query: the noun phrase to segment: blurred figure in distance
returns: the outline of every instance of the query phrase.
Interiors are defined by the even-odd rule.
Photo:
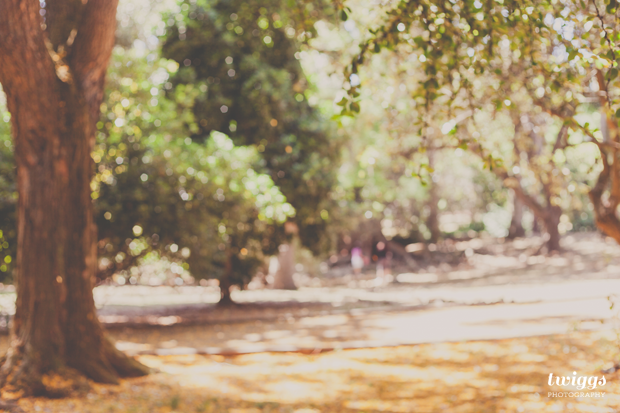
[[[351,264],[353,268],[354,275],[358,275],[361,274],[362,269],[364,265],[364,261],[361,248],[357,246],[351,249]]]

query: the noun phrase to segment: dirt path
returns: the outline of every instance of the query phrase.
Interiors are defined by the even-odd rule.
[[[401,310],[392,307],[380,309],[344,311],[340,313],[314,316],[290,317],[280,320],[217,324],[198,326],[175,326],[155,328],[116,330],[110,332],[118,341],[118,347],[133,354],[195,354],[242,353],[268,351],[288,351],[293,350],[318,351],[322,349],[375,347],[438,342],[510,338],[563,333],[580,330],[608,330],[618,326],[605,295],[612,291],[620,292],[620,281],[611,280],[600,285],[601,289],[599,297],[571,297],[569,293],[575,289],[580,290],[581,284],[573,282],[564,295],[558,294],[563,290],[556,287],[555,298],[528,303],[479,305],[475,306],[450,305],[442,302]]]
[[[132,354],[202,354],[292,350],[319,351],[323,349],[385,346],[467,340],[496,339],[563,333],[570,330],[596,330],[613,328],[616,313],[610,309],[609,296],[620,297],[620,248],[594,234],[579,234],[564,239],[565,251],[555,256],[526,255],[535,241],[528,239],[502,244],[474,240],[463,245],[451,245],[455,251],[471,248],[469,260],[449,269],[431,267],[412,273],[398,273],[399,282],[376,287],[373,280],[354,280],[345,276],[324,287],[303,287],[296,291],[260,290],[234,292],[233,298],[242,305],[231,308],[215,308],[213,303],[219,293],[210,287],[98,287],[95,292],[100,318],[108,327],[120,348]],[[10,310],[12,292],[6,291],[0,297],[0,305]],[[0,337],[0,351],[7,346],[7,337]]]

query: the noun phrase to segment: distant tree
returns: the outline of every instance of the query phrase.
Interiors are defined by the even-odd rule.
[[[140,264],[142,258],[154,253],[184,266],[195,279],[219,279],[223,304],[230,303],[230,286],[245,286],[265,263],[265,257],[274,254],[284,235],[281,229],[283,223],[296,213],[267,175],[258,174],[250,167],[257,153],[253,148],[233,147],[232,141],[222,134],[215,132],[206,145],[192,144],[189,148],[185,145],[168,146],[171,155],[167,157],[156,151],[150,150],[148,164],[138,159],[144,158],[144,151],[127,150],[124,154],[129,160],[127,169],[113,175],[113,179],[100,184],[96,218],[100,229],[100,276],[105,278]],[[114,165],[114,159],[106,159]]]
[[[100,120],[97,124],[97,141],[92,153],[95,160],[96,173],[91,183],[92,197],[95,201],[95,221],[98,227],[98,281],[104,281],[114,275],[136,282],[131,276],[142,263],[162,258],[177,264],[173,269],[182,268],[197,279],[220,279],[225,302],[229,299],[230,291],[226,286],[239,285],[242,289],[265,263],[265,255],[273,255],[284,238],[283,222],[296,214],[269,177],[253,170],[260,158],[255,148],[234,146],[224,135],[216,134],[204,144],[193,143],[187,136],[193,126],[193,115],[183,108],[195,98],[191,86],[179,85],[173,100],[154,96],[178,66],[172,62],[164,60],[149,63],[147,57],[132,49],[117,47],[114,54]],[[0,123],[0,168],[4,172],[0,178],[0,227],[4,237],[0,242],[0,270],[10,283],[14,257],[16,224],[15,219],[16,196],[12,150],[7,122]],[[9,117],[0,109],[0,116]]]
[[[513,196],[513,208],[511,220],[507,238],[512,239],[520,237],[524,237],[526,234],[525,229],[523,225],[523,219],[524,207],[523,202],[518,196]]]
[[[526,95],[527,103],[537,109],[531,113],[544,112],[555,118],[561,126],[561,133],[551,143],[552,152],[562,151],[569,146],[585,143],[595,144],[601,155],[602,170],[590,191],[598,227],[620,242],[620,221],[615,213],[620,201],[619,163],[615,161],[619,137],[616,114],[620,104],[617,86],[616,35],[618,31],[617,6],[615,2],[590,1],[584,2],[571,1],[557,2],[540,0],[491,2],[487,3],[467,0],[436,4],[430,1],[402,0],[390,11],[362,45],[361,52],[349,68],[347,74],[356,74],[368,54],[385,48],[417,58],[423,77],[413,95],[421,114],[420,129],[425,127],[424,118],[431,107],[434,114],[441,113],[446,137],[455,146],[461,146],[480,155],[487,166],[509,179],[519,197],[521,186],[500,163],[492,151],[485,148],[485,140],[476,121],[483,109],[490,104],[498,111],[505,111],[514,95]],[[552,228],[557,225],[561,213],[552,193],[543,194],[552,210],[540,209],[529,201],[535,198],[520,196],[527,206],[544,222],[550,232],[549,249],[557,248]],[[600,109],[607,123],[600,130],[594,126],[597,122],[585,122],[580,116],[587,108],[587,98],[597,96]],[[351,87],[349,97],[343,103],[346,113],[354,112],[357,107],[358,88]]]
[[[325,127],[325,121],[317,110],[310,105],[305,94],[308,84],[296,55],[301,41],[315,35],[313,23],[322,17],[336,15],[335,5],[321,1],[307,1],[292,3],[279,0],[263,1],[248,1],[182,2],[182,15],[168,21],[169,25],[163,46],[163,55],[178,62],[181,68],[172,80],[172,84],[195,85],[201,92],[192,106],[198,129],[192,137],[197,140],[206,139],[213,130],[228,134],[237,145],[255,145],[261,155],[261,166],[270,176],[296,210],[294,221],[299,230],[299,237],[303,245],[315,252],[328,249],[329,245],[325,230],[329,214],[329,195],[335,181],[335,173],[339,157],[339,142]]]
[[[99,116],[107,65],[114,42],[116,1],[92,0],[88,2],[68,1],[48,2],[7,0],[0,4],[0,82],[6,95],[11,119],[19,198],[17,207],[18,237],[16,262],[17,298],[10,350],[0,371],[0,381],[5,388],[23,394],[62,395],[66,389],[56,387],[59,381],[42,379],[49,374],[67,375],[70,367],[97,381],[115,384],[120,376],[144,375],[148,369],[117,350],[106,337],[97,319],[92,292],[92,285],[96,269],[96,229],[93,220],[90,182],[93,170],[91,152],[95,136],[95,124]]]
[[[129,277],[129,270],[154,257],[163,258],[177,263],[197,279],[219,279],[224,302],[229,301],[230,285],[244,287],[264,264],[266,255],[273,255],[284,238],[283,223],[295,214],[295,210],[286,200],[269,176],[254,171],[260,159],[255,147],[239,147],[223,134],[214,131],[207,141],[194,142],[188,135],[197,130],[192,112],[185,110],[201,91],[193,85],[179,85],[165,97],[159,95],[160,88],[168,83],[168,78],[179,67],[173,62],[162,59],[152,63],[134,50],[118,48],[115,54],[102,119],[98,124],[98,141],[93,152],[97,165],[97,173],[92,184],[96,207],[96,218],[99,228],[99,275],[102,280],[114,274]]]

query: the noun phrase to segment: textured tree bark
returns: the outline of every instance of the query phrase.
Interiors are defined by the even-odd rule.
[[[73,379],[70,386],[57,387],[62,381],[49,379],[55,375],[79,377],[78,372],[99,382],[116,383],[118,377],[146,374],[147,368],[118,351],[105,336],[96,316],[92,288],[96,267],[96,229],[93,219],[90,184],[93,168],[90,152],[94,141],[94,126],[103,94],[103,83],[114,40],[116,1],[91,0],[82,7],[73,7],[77,2],[70,2],[64,13],[51,14],[47,22],[48,34],[42,24],[39,1],[33,0],[3,0],[0,5],[0,81],[6,94],[11,115],[18,183],[18,243],[16,269],[17,291],[16,312],[12,329],[12,343],[0,372],[3,394],[63,396],[80,383]],[[62,40],[62,44],[52,43],[56,27],[66,29],[65,24],[75,24],[68,30],[70,38]],[[54,15],[67,17],[65,21],[51,19]]]

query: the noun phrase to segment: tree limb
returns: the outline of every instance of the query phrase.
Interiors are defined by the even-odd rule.
[[[41,18],[39,14],[39,2],[35,0],[3,0],[0,4],[0,81],[9,99],[9,104],[24,105],[36,105],[36,99],[29,100],[53,87],[54,72],[54,65],[47,51],[44,40],[45,36],[41,28]],[[33,107],[33,111],[41,108]]]
[[[81,89],[89,109],[92,123],[98,119],[104,91],[104,83],[107,67],[115,41],[116,15],[118,0],[89,0],[84,9],[77,28],[77,34],[70,53],[68,59],[73,75]]]
[[[81,0],[51,0],[46,3],[45,12],[45,25],[49,40],[54,50],[63,57],[67,46],[71,46],[72,40],[76,33],[78,25],[80,21],[85,2]]]

